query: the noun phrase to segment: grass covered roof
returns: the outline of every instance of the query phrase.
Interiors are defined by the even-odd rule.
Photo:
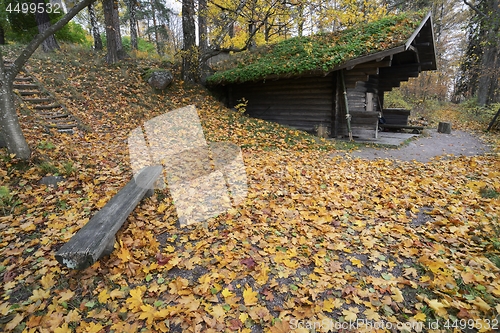
[[[298,76],[310,73],[327,73],[342,64],[352,59],[397,47],[403,45],[409,39],[425,17],[427,12],[420,11],[418,12],[407,12],[395,15],[389,15],[377,21],[358,25],[355,27],[331,33],[325,33],[304,37],[294,37],[272,45],[263,46],[254,51],[246,51],[236,55],[222,65],[221,69],[208,78],[207,83],[212,85],[238,83],[261,80],[271,77],[289,77]]]

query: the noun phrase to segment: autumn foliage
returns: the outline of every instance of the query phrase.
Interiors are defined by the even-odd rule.
[[[67,50],[50,57],[40,55],[30,61],[30,69],[87,127],[87,131],[77,130],[74,135],[43,131],[33,110],[20,105],[21,123],[34,153],[31,163],[22,163],[1,150],[0,271],[2,286],[0,330],[7,332],[268,332],[306,332],[297,322],[350,322],[358,320],[402,324],[468,320],[486,333],[500,313],[500,230],[499,223],[500,161],[498,155],[498,135],[490,135],[495,150],[488,156],[466,157],[447,156],[425,163],[384,160],[371,161],[334,154],[342,145],[259,120],[249,119],[224,107],[200,87],[187,85],[177,79],[165,94],[154,94],[140,76],[147,70],[161,64],[130,60],[108,67],[92,52]],[[201,224],[179,228],[168,188],[141,202],[118,234],[114,252],[84,271],[71,271],[59,265],[53,254],[131,178],[126,139],[132,129],[156,116],[191,103],[197,106],[207,141],[231,141],[241,147],[248,177],[248,196],[242,204]],[[67,179],[54,188],[39,184],[41,177],[56,173]]]

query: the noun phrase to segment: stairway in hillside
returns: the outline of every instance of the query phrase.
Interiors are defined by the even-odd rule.
[[[26,108],[30,110],[39,119],[41,124],[48,129],[55,129],[59,132],[73,133],[75,128],[83,129],[79,120],[68,111],[65,106],[58,102],[56,98],[51,93],[45,89],[27,69],[23,68],[16,77],[13,84],[13,89],[18,98],[19,102],[24,103]],[[4,60],[4,64],[6,71],[12,65],[12,61]]]

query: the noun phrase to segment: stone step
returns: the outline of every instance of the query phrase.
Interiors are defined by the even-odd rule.
[[[78,124],[51,124],[47,127],[51,128],[64,129],[71,129],[78,126],[76,125]]]
[[[74,132],[73,128],[69,128],[71,129],[57,129],[57,131],[61,133],[65,133],[74,134]]]
[[[22,91],[18,91],[21,96],[24,96],[39,95],[43,93],[40,91],[24,91],[20,90]]]
[[[72,115],[67,113],[63,106],[57,102],[54,97],[41,90],[37,82],[26,70],[21,70],[14,80],[13,87],[18,95],[20,95],[23,102],[35,104],[34,109],[38,110],[37,113],[46,128],[51,128],[55,129],[59,132],[73,134],[74,132],[74,128],[78,128],[79,124],[76,118]],[[13,61],[4,61],[4,67],[8,70],[12,65]]]
[[[15,79],[15,81],[28,82],[30,82],[34,80],[30,77],[23,77],[17,76]]]
[[[38,88],[38,85],[36,84],[13,84],[13,88],[16,89],[27,89]]]
[[[26,102],[36,103],[51,102],[53,102],[53,99],[51,98],[26,98],[22,100]]]
[[[66,119],[64,118],[70,119],[74,119],[67,114],[53,114],[51,115],[44,115],[42,116],[46,119],[55,119],[53,120],[60,119]]]
[[[62,126],[66,126],[77,127],[77,123],[75,122],[71,119],[53,119],[49,122],[51,122],[51,125]]]
[[[37,105],[33,108],[39,110],[43,110],[59,108],[62,106],[59,104],[51,104],[47,105]]]

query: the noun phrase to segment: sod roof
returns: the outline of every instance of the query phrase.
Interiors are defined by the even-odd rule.
[[[377,21],[358,25],[352,28],[330,33],[325,33],[304,37],[294,37],[272,45],[261,46],[254,51],[247,51],[237,54],[223,64],[221,69],[207,79],[207,83],[211,85],[238,83],[262,80],[269,78],[282,78],[300,76],[315,73],[328,73],[347,61],[404,45],[411,37],[426,16],[426,12],[420,11],[418,12],[407,12],[395,15],[389,15]]]

